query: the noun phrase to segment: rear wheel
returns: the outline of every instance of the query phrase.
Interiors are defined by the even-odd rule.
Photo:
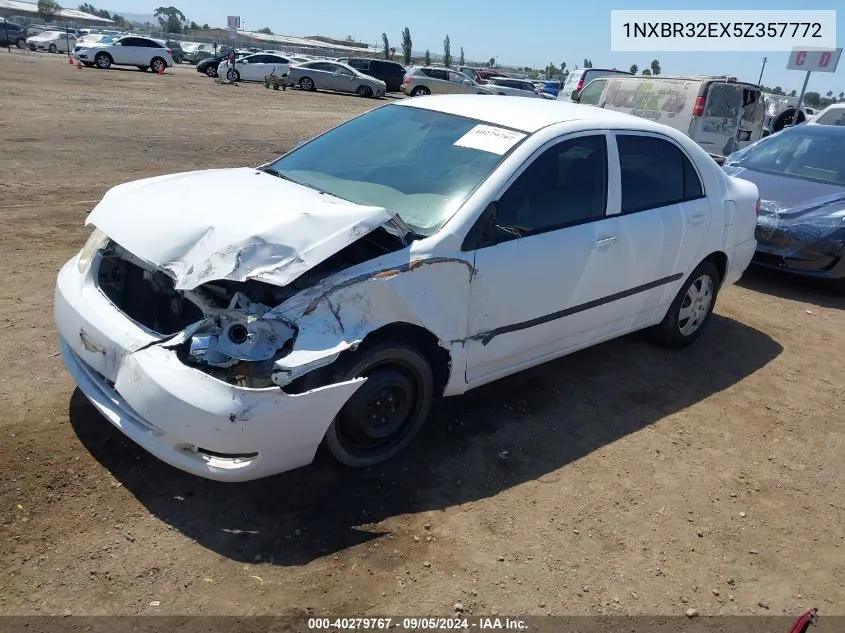
[[[384,342],[355,354],[344,363],[339,363],[333,382],[350,380],[357,377],[367,377],[366,381],[346,403],[330,426],[325,437],[325,442],[333,457],[342,464],[352,467],[366,467],[386,461],[404,449],[415,437],[427,418],[434,395],[434,381],[431,367],[423,354],[411,347],[399,342]]]
[[[356,95],[363,98],[369,98],[372,94],[372,90],[367,86],[362,85],[358,87],[356,91]]]
[[[151,60],[150,67],[155,73],[159,73],[166,69],[167,65],[164,59],[160,58],[161,57],[156,57]]]
[[[693,271],[674,299],[663,321],[649,330],[649,334],[655,342],[668,347],[683,347],[692,343],[699,335],[709,321],[715,304],[720,282],[719,273],[713,261],[705,260]]]
[[[299,82],[300,88],[305,91],[315,91],[316,87],[314,81],[309,77],[303,77]]]
[[[431,95],[430,90],[426,87],[422,86],[418,86],[411,91],[411,96],[420,96]]]

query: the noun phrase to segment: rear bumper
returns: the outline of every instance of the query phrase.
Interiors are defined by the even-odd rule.
[[[754,255],[757,244],[756,239],[752,238],[734,247],[728,252],[728,268],[722,285],[724,286],[736,283],[741,277],[750,264]]]

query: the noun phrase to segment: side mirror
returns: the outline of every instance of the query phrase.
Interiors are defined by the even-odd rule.
[[[580,93],[573,92],[571,96],[571,100],[575,103],[579,103],[581,99],[581,97]]]

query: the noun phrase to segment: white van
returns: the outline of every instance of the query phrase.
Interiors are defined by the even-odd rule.
[[[558,94],[557,99],[565,101],[575,101],[578,95],[584,86],[588,84],[596,78],[615,75],[632,76],[629,72],[610,69],[582,68],[571,71]]]
[[[711,154],[724,157],[762,138],[766,113],[766,108],[760,86],[739,82],[734,77],[668,77],[630,76],[626,77],[605,77],[594,80],[584,87],[576,99],[580,103],[625,112],[670,126],[686,134]]]

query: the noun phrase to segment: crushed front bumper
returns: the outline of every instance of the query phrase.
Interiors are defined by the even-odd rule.
[[[227,384],[182,363],[173,351],[161,346],[162,338],[142,328],[119,311],[95,286],[92,273],[79,274],[75,257],[60,270],[55,294],[54,317],[60,337],[62,358],[69,372],[91,403],[118,429],[157,458],[177,468],[208,479],[234,482],[251,480],[290,470],[310,463],[332,419],[365,379],[334,384],[297,395],[286,394],[280,388],[248,389]],[[100,260],[95,257],[90,270],[96,270]]]

